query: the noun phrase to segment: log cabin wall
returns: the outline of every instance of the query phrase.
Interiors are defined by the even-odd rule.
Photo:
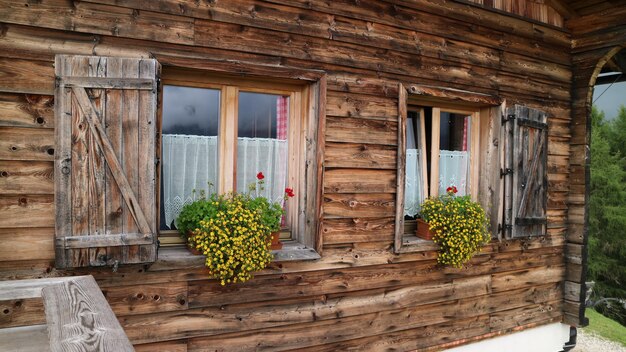
[[[567,22],[567,26],[572,32],[573,71],[572,108],[570,168],[570,195],[568,199],[568,226],[566,250],[566,260],[567,266],[565,288],[565,320],[573,324],[587,324],[584,305],[586,293],[586,276],[585,269],[587,264],[588,210],[590,166],[591,111],[594,86],[600,71],[608,60],[626,47],[626,24],[623,20],[626,16],[626,4],[616,8],[598,7],[599,11],[575,18]]]
[[[570,96],[572,75],[569,34],[565,31],[453,1],[393,0],[375,2],[296,0],[200,2],[190,1],[93,0],[80,2],[67,0],[17,1],[0,0],[0,215],[0,280],[86,274],[93,274],[137,351],[185,351],[266,349],[332,351],[353,348],[379,350],[392,347],[398,350],[437,348],[562,320],[565,235],[567,231],[570,158],[577,155],[570,148]],[[109,268],[60,271],[54,268],[54,238],[55,214],[53,178],[54,138],[54,56],[59,53],[132,57],[155,57],[164,67],[181,62],[200,63],[207,58],[270,66],[322,70],[327,73],[326,125],[322,217],[323,255],[319,261],[277,262],[246,284],[223,287],[209,279],[204,268],[160,251],[159,261],[150,267],[135,266],[121,267],[115,273]],[[394,234],[398,83],[440,86],[500,96],[510,105],[520,103],[549,113],[548,180],[548,235],[527,240],[492,241],[465,269],[437,268],[434,251],[393,254]],[[1,302],[0,325],[11,326],[34,324],[42,316],[39,302]],[[368,187],[346,187],[346,175]]]

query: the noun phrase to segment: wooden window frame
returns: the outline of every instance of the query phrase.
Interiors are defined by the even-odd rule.
[[[323,155],[324,128],[322,115],[325,104],[326,75],[321,72],[292,70],[285,72],[278,70],[277,77],[268,78],[261,76],[243,76],[224,73],[229,65],[214,64],[217,71],[203,69],[205,65],[191,65],[200,67],[164,67],[161,86],[168,85],[215,89],[220,89],[220,115],[218,145],[219,178],[217,191],[222,194],[236,189],[237,145],[236,147],[239,92],[248,92],[281,95],[289,98],[288,149],[288,174],[287,185],[293,188],[297,196],[289,201],[287,217],[290,228],[282,230],[281,237],[287,240],[282,250],[276,251],[275,260],[295,260],[318,259],[321,253],[321,238],[319,232],[319,223],[321,200],[321,162]],[[176,230],[166,230],[159,233],[160,244],[166,246],[183,244]],[[161,131],[162,108],[160,104],[158,130]],[[161,88],[159,104],[163,102]],[[260,71],[264,73],[269,69],[263,67]],[[294,72],[298,78],[293,80]]]
[[[412,85],[406,88],[400,83],[398,103],[398,125],[397,176],[396,209],[394,249],[396,253],[414,252],[435,250],[439,247],[433,242],[420,239],[415,236],[404,235],[414,230],[414,224],[404,222],[404,198],[406,155],[406,124],[409,107],[433,107],[431,130],[431,146],[438,143],[440,130],[439,119],[441,111],[471,116],[470,149],[470,180],[468,194],[484,206],[491,219],[491,233],[497,233],[497,217],[501,200],[499,175],[500,153],[497,141],[500,133],[500,120],[504,105],[502,100],[498,97],[477,93],[439,87]],[[425,197],[438,195],[438,187],[431,187],[438,184],[439,173],[438,162],[439,148],[431,148],[431,173],[427,176],[430,180],[430,189],[425,185]],[[418,109],[421,116],[420,140],[421,148],[425,149],[424,111]],[[484,177],[479,177],[480,165],[489,170]],[[422,164],[427,163],[423,157]]]

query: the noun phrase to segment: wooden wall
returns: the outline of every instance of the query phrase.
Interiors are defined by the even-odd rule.
[[[567,269],[565,287],[565,313],[566,321],[575,324],[587,325],[584,313],[584,306],[586,289],[585,285],[586,277],[588,208],[589,190],[586,186],[589,182],[591,119],[591,109],[594,85],[597,77],[605,63],[615,54],[626,47],[626,4],[609,10],[604,10],[571,20],[566,24],[573,32],[572,43],[574,76],[571,130],[572,134],[570,164],[571,191],[568,200],[569,205],[566,256]]]
[[[411,350],[454,344],[480,337],[562,320],[565,236],[567,230],[570,159],[577,156],[570,147],[570,108],[571,74],[570,37],[566,32],[448,0],[394,0],[365,2],[348,0],[248,0],[205,2],[192,1],[92,0],[79,2],[67,0],[17,1],[0,0],[0,59],[0,243],[0,280],[90,273],[94,275],[128,335],[139,351],[278,350]],[[53,268],[54,207],[53,194],[54,117],[52,95],[55,83],[52,64],[56,53],[155,57],[164,65],[197,65],[207,58],[276,66],[325,70],[328,78],[322,236],[324,248],[321,261],[275,263],[249,283],[221,288],[184,249],[161,250],[159,262],[149,268],[125,267],[114,273],[110,269],[59,271]],[[397,83],[442,86],[501,96],[510,104],[519,103],[549,112],[549,172],[548,235],[539,239],[492,242],[464,269],[438,268],[432,251],[395,255],[392,250],[395,212],[395,179],[397,132]],[[0,325],[23,325],[38,319],[40,302],[2,302]],[[342,182],[348,174],[368,187],[352,187]]]

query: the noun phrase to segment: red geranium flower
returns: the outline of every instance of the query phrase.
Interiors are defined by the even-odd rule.
[[[285,188],[285,194],[289,197],[294,197],[295,195],[292,188]]]
[[[265,177],[262,172],[259,172],[256,176],[258,180],[263,180]]]
[[[446,189],[446,190],[447,193],[451,193],[456,194],[458,191],[456,187],[457,186],[451,186]]]

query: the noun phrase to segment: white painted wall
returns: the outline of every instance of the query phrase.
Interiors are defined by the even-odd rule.
[[[570,329],[569,325],[559,323],[555,323],[501,336],[453,348],[446,351],[451,352],[532,352],[557,352],[562,350],[565,343],[569,341]]]

